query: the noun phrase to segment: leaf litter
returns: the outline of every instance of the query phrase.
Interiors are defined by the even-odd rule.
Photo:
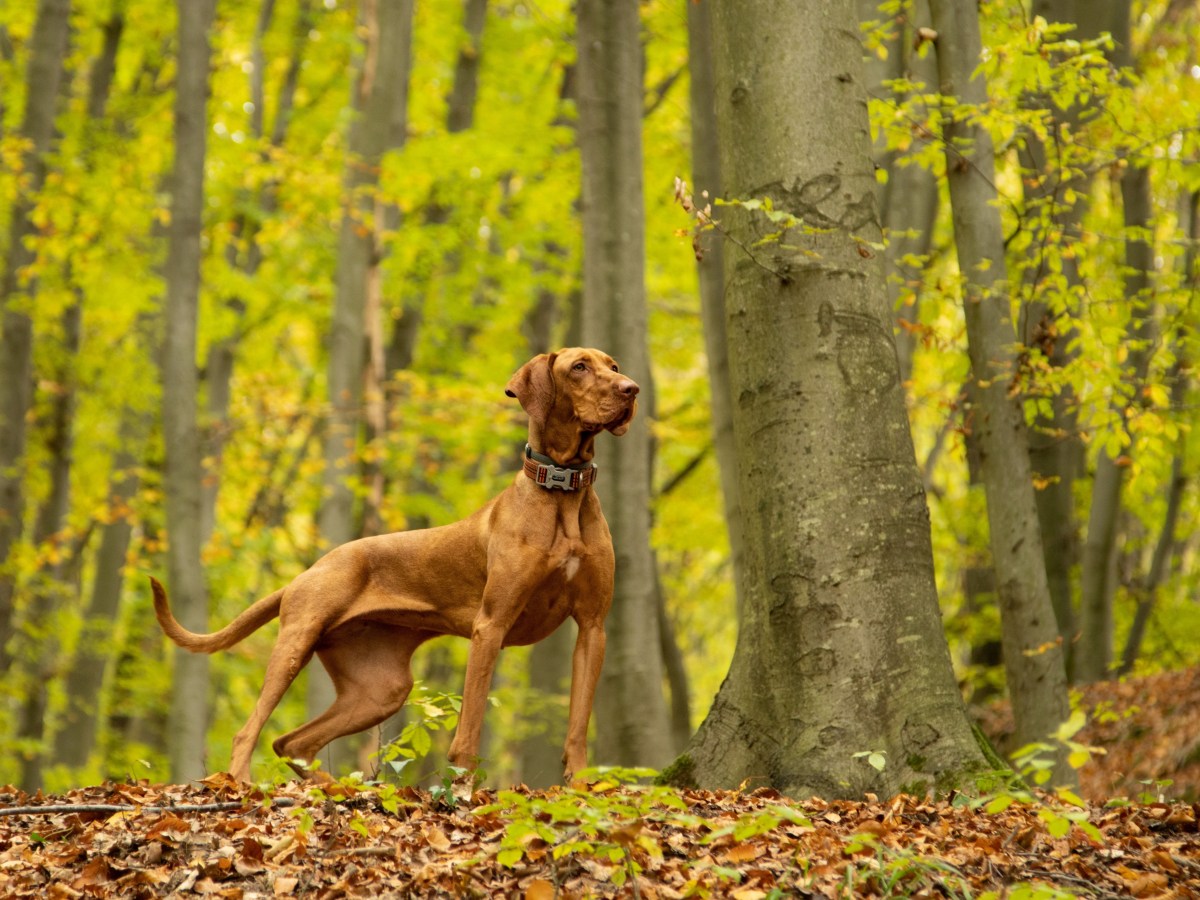
[[[1200,898],[1200,804],[1141,795],[1114,805],[1094,795],[1095,790],[1157,777],[1160,793],[1172,763],[1184,770],[1193,763],[1181,749],[1195,743],[1200,676],[1177,673],[1147,686],[1111,686],[1093,697],[1089,739],[1108,749],[1082,770],[1086,800],[1068,822],[1049,798],[1033,803],[905,796],[857,801],[791,800],[768,788],[749,791],[669,790],[608,781],[574,788],[474,792],[469,803],[447,806],[446,793],[391,786],[290,784],[252,791],[220,773],[191,786],[112,782],[48,797],[0,788],[0,897],[50,899],[123,897],[310,898],[401,897],[632,898],[651,900],[704,897],[762,900],[785,897],[1057,898],[1068,897]],[[1184,779],[1175,788],[1194,798],[1195,784]],[[1169,728],[1173,716],[1187,721],[1185,728]],[[1148,764],[1143,740],[1156,749]]]

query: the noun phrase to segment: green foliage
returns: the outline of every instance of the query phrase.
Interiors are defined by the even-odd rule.
[[[908,849],[885,846],[872,834],[860,834],[853,837],[844,848],[846,855],[858,858],[846,868],[845,884],[848,895],[870,894],[885,897],[911,897],[936,892],[944,896],[965,900],[974,896],[965,878],[952,866],[941,860],[925,857]]]
[[[383,775],[393,777],[400,775],[411,763],[428,755],[433,747],[433,734],[437,732],[452,732],[457,726],[462,699],[459,695],[442,692],[431,691],[422,683],[416,682],[405,707],[409,719],[398,736],[373,755]],[[455,771],[452,777],[463,774]]]
[[[662,830],[646,828],[649,823],[691,831],[706,829],[701,844],[711,844],[729,836],[738,843],[773,831],[785,821],[811,828],[809,820],[791,806],[776,803],[759,812],[741,814],[733,823],[718,827],[705,818],[691,813],[679,790],[661,785],[657,771],[643,768],[596,767],[577,773],[576,785],[542,797],[515,790],[499,791],[495,802],[473,810],[476,816],[499,816],[506,825],[496,855],[497,862],[513,868],[532,855],[539,859],[547,855],[555,863],[573,856],[584,856],[615,866],[612,878],[618,887],[642,872],[633,850],[661,859],[665,849],[661,842]],[[739,877],[736,870],[724,870],[718,866],[712,869],[718,879]]]
[[[989,773],[979,782],[984,791],[978,796],[964,798],[963,802],[992,814],[998,814],[1017,802],[1035,809],[1052,837],[1063,837],[1074,827],[1098,844],[1104,843],[1103,835],[1091,821],[1087,804],[1071,787],[1050,785],[1056,759],[1060,757],[1059,747],[1066,747],[1066,762],[1077,771],[1088,763],[1096,749],[1079,743],[1073,739],[1086,723],[1086,717],[1082,711],[1076,710],[1046,742],[1035,742],[1018,749],[1011,755],[1016,769]],[[992,787],[997,781],[1001,785],[999,789]]]

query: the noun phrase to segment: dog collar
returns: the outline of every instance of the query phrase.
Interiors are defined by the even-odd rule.
[[[563,467],[556,464],[554,460],[540,453],[534,452],[528,443],[525,447],[524,473],[542,487],[548,490],[559,489],[566,491],[573,491],[595,482],[598,470],[594,463],[589,462],[579,466]]]

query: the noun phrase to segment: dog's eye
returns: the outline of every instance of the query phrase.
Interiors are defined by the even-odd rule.
[[[611,368],[612,368],[612,371],[617,372],[619,372],[619,367],[615,364],[613,364]]]
[[[586,371],[586,365],[582,362],[578,362],[572,367],[576,371]]]

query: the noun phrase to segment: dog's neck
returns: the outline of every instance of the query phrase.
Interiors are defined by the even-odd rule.
[[[531,421],[523,461],[523,473],[540,487],[551,491],[560,490],[566,493],[584,490],[595,481],[597,470],[592,462],[595,433],[591,432],[557,429],[554,434],[549,434],[535,422]]]
[[[575,468],[587,466],[594,458],[594,448],[595,432],[563,429],[549,434],[537,423],[530,421],[527,445],[536,453],[549,458],[555,465],[566,468]]]

